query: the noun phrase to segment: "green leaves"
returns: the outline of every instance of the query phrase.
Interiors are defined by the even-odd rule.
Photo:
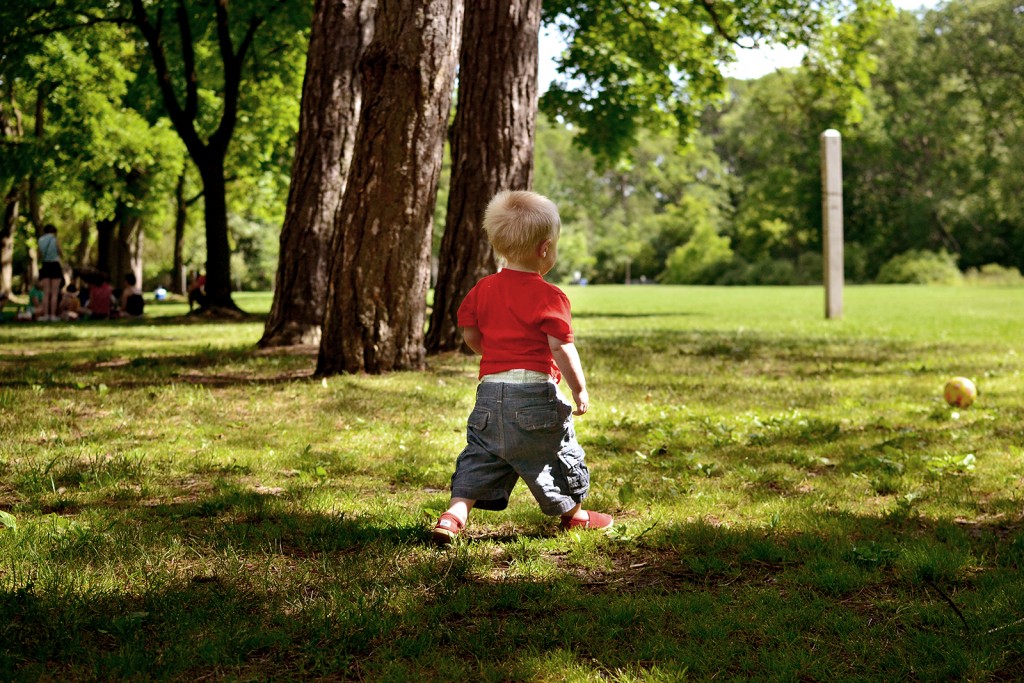
[[[733,46],[751,47],[769,41],[789,46],[821,44],[821,53],[838,56],[840,62],[827,64],[832,73],[842,73],[863,86],[868,65],[860,59],[865,41],[871,40],[871,28],[889,5],[887,0],[867,2],[792,0],[712,2],[673,0],[656,3],[639,0],[593,0],[584,3],[545,2],[545,19],[564,35],[569,46],[557,63],[562,78],[541,97],[542,111],[578,126],[578,143],[592,151],[603,164],[611,164],[622,157],[637,140],[639,129],[672,130],[685,141],[696,126],[698,112],[723,98],[726,85],[720,69],[734,59]]]
[[[5,511],[0,510],[0,526],[11,531],[17,531],[18,525],[15,516]]]

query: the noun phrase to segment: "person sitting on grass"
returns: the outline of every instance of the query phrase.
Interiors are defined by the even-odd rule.
[[[82,310],[82,313],[86,315],[90,320],[105,320],[111,317],[113,306],[113,291],[107,274],[100,274],[94,282],[89,284],[89,294],[88,307]]]
[[[207,295],[205,290],[206,276],[197,272],[192,282],[188,287],[187,292],[189,311],[192,312],[194,306],[198,306],[200,310],[205,307],[207,302]]]
[[[561,529],[607,529],[613,526],[613,517],[581,508],[589,489],[590,475],[574,430],[573,415],[586,414],[590,403],[580,359],[574,343],[569,300],[561,290],[542,279],[555,265],[561,218],[552,201],[533,192],[503,192],[496,195],[487,206],[483,225],[494,251],[506,260],[504,269],[477,282],[460,306],[457,318],[467,345],[481,356],[476,403],[468,419],[467,444],[457,460],[451,486],[451,503],[432,531],[432,540],[443,545],[451,543],[463,531],[471,508],[499,510],[506,509],[511,491],[521,476],[545,514],[561,516]],[[556,386],[564,375],[576,405],[575,412]]]
[[[28,293],[28,304],[25,310],[26,315],[23,319],[38,321],[48,321],[49,317],[44,314],[44,309],[45,294],[40,282],[37,280],[32,282],[31,286]]]
[[[124,282],[119,299],[119,308],[121,316],[130,317],[142,317],[144,310],[144,301],[141,289],[137,285],[137,279],[134,273],[129,272],[124,277]]]
[[[81,303],[78,294],[77,287],[73,284],[68,284],[62,296],[59,307],[60,318],[65,321],[75,321],[80,317],[81,311]]]

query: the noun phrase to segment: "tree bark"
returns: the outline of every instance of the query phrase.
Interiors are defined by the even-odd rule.
[[[365,371],[373,373],[422,367],[425,356],[423,338],[432,217],[461,35],[464,0],[380,0],[375,18],[375,36],[359,63],[364,85],[364,100],[347,188],[337,216],[326,307],[317,368],[318,375]]]
[[[172,271],[171,276],[170,291],[180,295],[186,295],[186,285],[183,253],[184,249],[184,237],[187,218],[187,209],[188,205],[185,199],[185,186],[186,176],[184,170],[179,176],[175,194],[175,204],[176,208]]]
[[[117,236],[114,246],[113,270],[111,274],[111,281],[115,288],[122,286],[125,274],[131,273],[135,275],[137,284],[142,286],[142,256],[141,252],[142,236],[142,218],[123,204],[119,204],[116,211],[117,221]]]
[[[206,300],[204,308],[231,311],[239,311],[231,296],[230,249],[228,234],[226,184],[224,173],[225,151],[216,150],[197,164],[204,186],[205,229],[207,256],[206,282],[205,286]]]
[[[355,69],[372,37],[374,12],[378,0],[316,0],[303,88],[299,130],[285,219],[282,231],[273,303],[259,347],[319,344],[327,290],[328,261],[335,229],[335,217],[343,195],[351,160],[362,101],[361,81]]]
[[[79,268],[87,262],[90,246],[90,240],[92,232],[92,224],[89,218],[82,218],[79,222],[78,226],[79,238],[76,248],[73,260],[71,264],[65,264],[65,269],[69,265],[75,268]]]
[[[532,185],[537,93],[538,35],[542,0],[479,0],[466,15],[459,67],[458,107],[452,131],[452,173],[445,229],[440,248],[438,273],[426,346],[429,353],[453,350],[462,345],[457,324],[457,309],[476,281],[496,270],[493,254],[482,227],[485,206],[498,191],[529,189]]]
[[[4,198],[3,213],[3,222],[0,226],[0,294],[11,295],[13,287],[13,266],[14,236],[19,216],[24,184],[21,178],[13,178],[9,189]],[[8,105],[0,100],[0,137],[7,139],[21,138],[24,132],[21,113],[14,100],[12,86],[8,83],[6,97]]]
[[[97,222],[96,228],[97,234],[97,254],[96,269],[108,277],[111,276],[112,268],[115,261],[114,250],[114,240],[116,224],[116,219],[102,219]]]
[[[15,183],[5,198],[3,212],[3,222],[0,226],[0,294],[8,296],[13,293],[13,268],[14,234],[19,215],[20,192],[20,185]]]

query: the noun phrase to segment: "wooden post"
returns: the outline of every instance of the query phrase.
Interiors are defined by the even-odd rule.
[[[844,276],[843,245],[843,211],[841,145],[841,136],[838,131],[829,128],[821,134],[822,201],[823,219],[823,240],[824,282],[826,298],[825,313],[827,319],[837,319],[842,317]]]

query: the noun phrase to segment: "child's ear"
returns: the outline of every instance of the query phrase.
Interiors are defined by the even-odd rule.
[[[537,255],[541,258],[546,258],[547,253],[553,243],[551,239],[546,239],[538,245],[537,251]]]

